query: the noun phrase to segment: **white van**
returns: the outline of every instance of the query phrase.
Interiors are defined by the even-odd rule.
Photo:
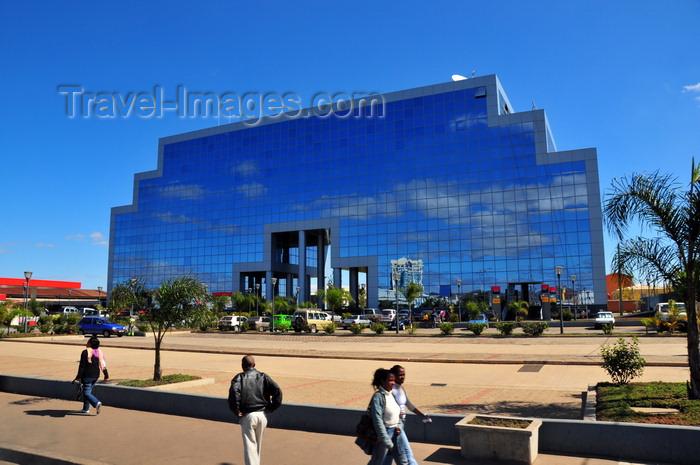
[[[655,309],[656,313],[660,313],[659,318],[664,321],[667,321],[669,317],[670,306],[668,302],[663,302],[665,303],[660,303],[656,304]],[[686,308],[684,303],[677,302],[675,305],[678,312],[678,318],[687,317]]]
[[[396,310],[394,309],[384,309],[382,310],[381,321],[384,322],[389,322],[393,321],[396,317]]]
[[[98,310],[93,308],[86,307],[81,309],[83,316],[92,316],[97,317],[108,316],[102,310]]]
[[[49,308],[49,313],[54,314],[61,314],[65,315],[74,314],[81,315],[82,311],[73,306],[58,306],[54,305]]]
[[[218,323],[220,329],[230,329],[234,331],[238,331],[242,323],[247,321],[248,318],[237,315],[228,315],[230,316],[225,316],[220,319]]]

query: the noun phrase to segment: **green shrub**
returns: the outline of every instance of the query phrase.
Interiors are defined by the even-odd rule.
[[[440,323],[439,326],[440,331],[442,335],[449,335],[453,334],[454,330],[454,324],[444,322],[446,323]]]
[[[467,325],[467,328],[471,331],[476,335],[480,335],[488,326],[488,324],[486,323],[471,323]]]
[[[240,323],[240,331],[242,332],[246,332],[250,330],[250,324],[246,321]]]
[[[145,323],[137,323],[135,326],[139,332],[147,332],[149,329],[149,325]]]
[[[219,325],[218,327],[220,331],[224,331],[225,332],[230,330],[231,328],[231,326],[227,325]]]
[[[611,377],[613,382],[617,384],[627,384],[634,378],[642,375],[646,361],[640,356],[638,338],[634,336],[631,343],[627,344],[623,338],[619,338],[617,343],[613,346],[605,345],[601,346],[600,351],[603,361],[602,368],[606,370]]]
[[[50,333],[53,329],[53,325],[51,324],[41,324],[40,326],[39,324],[39,329],[42,333],[46,333],[46,334]]]
[[[385,324],[380,323],[372,323],[369,328],[377,334],[382,334],[385,332],[386,328]]]
[[[573,315],[572,311],[568,309],[564,309],[562,312],[562,317],[564,321],[571,321],[573,317]]]
[[[523,331],[526,335],[535,336],[541,335],[543,332],[549,328],[548,322],[535,321],[537,322],[525,322],[521,323],[521,328],[522,326]]]
[[[328,334],[334,334],[336,330],[337,326],[336,324],[331,322],[331,323],[326,324],[323,326],[323,330]]]
[[[413,335],[417,332],[418,326],[418,325],[411,324],[407,326],[406,325],[406,330],[407,334],[412,335]]]
[[[607,335],[611,335],[613,333],[614,325],[611,323],[607,323],[602,326],[603,333]]]
[[[453,323],[455,323],[459,321],[459,314],[457,313],[451,313],[449,317],[449,321]]]
[[[352,317],[354,315],[351,313],[342,313],[341,315],[341,319],[348,319]]]
[[[351,333],[356,335],[361,333],[366,327],[366,325],[353,323],[349,326],[349,331],[350,329]]]
[[[513,322],[498,322],[500,323],[496,323],[495,328],[499,331],[501,335],[508,336],[512,334],[516,326],[517,325]]]

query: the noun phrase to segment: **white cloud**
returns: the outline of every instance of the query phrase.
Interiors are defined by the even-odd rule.
[[[82,234],[74,234],[65,236],[66,241],[67,240],[82,241],[85,239],[85,236]]]
[[[199,185],[193,185],[180,184],[176,185],[171,185],[163,187],[159,194],[164,198],[187,199],[200,199],[204,196],[205,192]]]
[[[45,247],[50,248],[55,246],[53,244],[37,243],[34,245],[37,247]]]
[[[94,232],[89,235],[89,236],[92,241],[92,245],[104,246],[108,246],[109,242],[105,238],[102,233],[98,232]]]
[[[683,87],[683,92],[700,92],[700,82],[694,85],[687,85]]]

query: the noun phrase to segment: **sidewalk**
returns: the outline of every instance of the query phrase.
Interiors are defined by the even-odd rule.
[[[161,363],[165,374],[180,372],[202,376],[206,380],[169,386],[164,389],[226,397],[231,377],[240,370],[240,354],[255,353],[259,370],[269,373],[282,386],[286,402],[365,408],[371,392],[370,381],[373,370],[380,366],[389,367],[397,360],[407,369],[407,389],[412,401],[426,412],[457,413],[486,413],[553,418],[579,418],[581,393],[589,384],[606,379],[603,370],[594,363],[601,343],[614,342],[615,337],[519,338],[506,339],[489,337],[469,338],[412,337],[404,336],[364,337],[317,335],[225,334],[180,333],[167,334]],[[0,425],[0,462],[27,463],[26,458],[9,461],[2,448],[29,451],[33,454],[67,458],[65,463],[154,464],[243,464],[238,425],[105,407],[99,417],[70,414],[80,406],[73,402],[0,393],[0,414],[5,420]],[[75,376],[79,354],[88,339],[77,336],[0,341],[0,373],[69,380]],[[263,456],[266,464],[366,464],[367,459],[349,437],[270,429],[266,435]],[[153,337],[100,338],[114,382],[123,379],[144,379],[153,376]],[[642,355],[673,365],[683,357],[685,340],[677,338],[642,339]],[[421,463],[480,464],[460,458],[458,448],[415,443],[414,450]],[[618,461],[541,454],[535,465],[613,465]],[[644,379],[687,380],[687,367],[647,367]],[[102,442],[103,446],[80,446],[86,435]]]
[[[251,353],[256,356],[258,368],[272,375],[285,392],[285,402],[365,408],[372,391],[370,383],[374,369],[399,363],[407,369],[406,387],[413,403],[426,412],[456,414],[483,413],[567,419],[579,419],[581,410],[581,393],[599,381],[609,380],[600,366],[599,345],[614,341],[615,337],[519,338],[459,338],[391,336],[373,337],[282,334],[233,334],[176,332],[165,336],[161,359],[164,374],[185,373],[203,377],[201,381],[168,385],[162,389],[205,395],[226,396],[231,378],[240,370],[241,355]],[[51,338],[12,339],[0,342],[0,371],[7,374],[70,380],[76,375],[78,357],[87,339],[81,336],[58,336]],[[147,379],[153,376],[153,337],[101,338],[113,382],[130,379]],[[661,363],[676,364],[685,357],[684,340],[680,338],[642,339],[642,355]],[[686,366],[646,367],[642,380],[684,381],[688,375]]]
[[[59,400],[0,393],[0,411],[5,421],[0,423],[0,463],[41,463],[99,465],[103,464],[120,465],[157,464],[180,465],[243,465],[243,456],[239,425],[232,423],[225,423],[104,407],[100,416],[75,414],[75,404]],[[353,437],[284,430],[270,428],[266,431],[263,444],[263,463],[284,465],[365,464],[369,459],[353,442]],[[459,448],[420,443],[412,443],[414,453],[419,463],[466,465],[493,465],[493,462],[468,461],[460,457]],[[618,465],[618,461],[610,460],[540,454],[534,465]],[[9,461],[11,452],[15,451],[14,460]],[[52,458],[41,462],[42,457]]]

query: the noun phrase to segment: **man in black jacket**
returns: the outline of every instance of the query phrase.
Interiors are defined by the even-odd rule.
[[[267,374],[255,370],[255,361],[252,355],[246,355],[242,360],[242,366],[243,372],[236,375],[232,380],[228,399],[230,410],[241,418],[240,423],[244,448],[245,465],[259,465],[262,439],[267,422],[266,414],[276,410],[282,403],[282,392],[278,385]]]

